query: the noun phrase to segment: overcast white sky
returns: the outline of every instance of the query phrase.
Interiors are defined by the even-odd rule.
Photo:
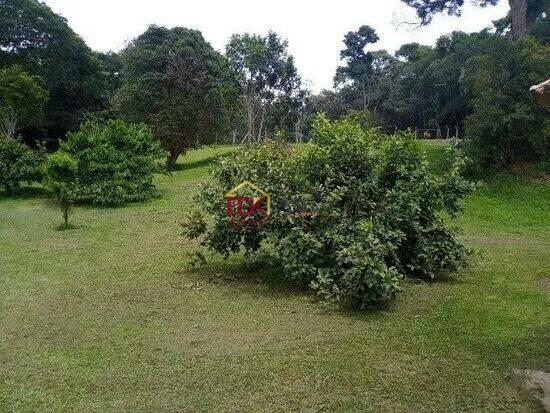
[[[194,0],[147,0],[45,0],[47,4],[56,12],[67,18],[70,26],[96,51],[120,50],[128,40],[140,34],[151,24],[169,26],[183,26],[201,30],[206,39],[218,50],[223,51],[230,34],[247,32],[264,33],[271,29],[288,39],[290,51],[294,55],[299,72],[314,90],[332,87],[332,79],[337,65],[343,37],[346,32],[357,29],[361,24],[367,24],[375,28],[381,39],[373,48],[395,51],[401,44],[414,41],[424,44],[433,44],[440,35],[456,30],[471,32],[490,26],[492,21],[505,15],[507,10],[506,1],[501,0],[496,7],[480,8],[468,5],[460,18],[443,16],[437,16],[429,27],[414,29],[400,21],[414,21],[414,12],[399,0],[340,0],[336,1],[310,0]]]

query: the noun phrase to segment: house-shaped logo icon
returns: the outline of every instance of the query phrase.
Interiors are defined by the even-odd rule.
[[[249,181],[245,181],[240,184],[231,190],[225,195],[227,216],[236,217],[245,217],[258,216],[266,217],[271,214],[271,199],[270,195]],[[254,194],[252,195],[240,195],[244,193]]]

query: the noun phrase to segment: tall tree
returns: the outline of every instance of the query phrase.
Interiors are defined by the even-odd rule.
[[[37,76],[30,75],[17,65],[13,65],[0,70],[0,135],[4,135],[13,138],[22,129],[30,126],[39,127],[43,121],[44,111],[44,106],[48,98],[48,94],[43,85],[42,79]]]
[[[409,122],[408,103],[404,91],[402,81],[407,75],[405,63],[384,50],[372,51],[373,59],[372,65],[371,98],[372,103],[371,116],[379,117],[388,132],[394,132],[396,128],[408,127]]]
[[[436,13],[446,13],[450,15],[460,15],[465,0],[401,0],[405,3],[415,9],[422,25],[429,24]],[[509,16],[511,37],[513,41],[517,41],[527,34],[528,20],[528,9],[530,4],[546,2],[546,0],[508,0],[510,8]],[[478,0],[474,4],[484,7],[490,5],[496,5],[499,0]]]
[[[245,123],[246,127],[245,140],[259,139],[267,133],[267,118],[275,102],[293,105],[300,105],[301,88],[301,81],[294,63],[294,59],[288,51],[288,42],[281,39],[275,32],[270,32],[265,36],[250,34],[236,34],[232,36],[226,48],[226,53],[232,68],[240,85],[242,102],[245,113]]]
[[[236,97],[236,83],[226,59],[207,42],[199,31],[179,27],[171,29],[151,25],[147,31],[132,41],[121,54],[123,65],[124,78],[122,86],[114,97],[115,106],[126,119],[133,122],[145,122],[149,124],[167,152],[167,167],[172,170],[179,156],[194,146],[211,141],[227,127]]]
[[[41,76],[45,81],[50,97],[45,110],[47,136],[54,139],[63,138],[67,131],[76,129],[86,115],[103,107],[108,103],[104,92],[105,80],[101,73],[100,66],[93,54],[81,38],[72,31],[64,18],[57,15],[46,5],[36,0],[0,0],[0,66],[18,64],[28,73]]]
[[[368,44],[373,44],[377,42],[379,38],[374,29],[367,25],[363,25],[356,31],[351,31],[346,34],[344,38],[344,43],[346,47],[340,52],[340,58],[345,61],[346,65],[338,67],[335,78],[335,84],[341,84],[347,81],[352,81],[358,85],[363,95],[363,109],[366,111],[369,107],[369,94],[368,92],[369,82],[372,78],[373,70],[372,64],[374,59],[373,54],[365,49]]]
[[[550,0],[527,0],[527,8],[526,17],[527,33],[543,42],[548,43],[550,42]],[[505,17],[494,22],[494,24],[498,32],[502,34],[507,31],[511,31],[512,23],[512,10]]]

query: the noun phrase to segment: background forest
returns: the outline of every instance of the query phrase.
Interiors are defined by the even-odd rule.
[[[276,136],[299,143],[309,138],[313,118],[320,111],[333,120],[351,115],[361,117],[367,126],[378,127],[387,132],[410,129],[420,138],[453,137],[468,138],[473,156],[480,166],[502,166],[524,159],[540,159],[548,156],[549,140],[548,116],[532,104],[528,91],[531,85],[544,81],[550,73],[550,21],[548,0],[525,0],[525,17],[512,6],[507,18],[494,22],[494,27],[478,33],[454,32],[439,38],[434,46],[404,44],[394,53],[376,49],[378,36],[373,28],[366,25],[343,35],[341,64],[334,76],[334,89],[314,94],[305,88],[284,39],[274,31],[261,35],[247,33],[232,35],[223,54],[214,50],[200,32],[192,29],[151,27],[119,53],[98,53],[91,50],[70,28],[64,19],[36,0],[2,0],[0,10],[0,125],[5,136],[20,136],[31,146],[43,141],[49,149],[55,149],[68,132],[76,130],[86,120],[103,121],[114,118],[147,123],[168,153],[168,167],[189,148],[208,143],[242,143],[260,141]],[[425,2],[405,1],[418,12],[420,24],[428,24],[435,13],[459,13],[461,2],[439,0]],[[511,24],[519,19],[523,24]]]

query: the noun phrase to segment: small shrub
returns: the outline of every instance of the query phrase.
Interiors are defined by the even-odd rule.
[[[460,201],[472,186],[461,177],[463,161],[459,156],[451,172],[439,178],[430,174],[418,143],[408,134],[387,137],[372,129],[367,130],[352,118],[332,123],[321,115],[314,123],[313,141],[304,147],[297,149],[281,144],[270,143],[245,149],[221,160],[213,172],[214,182],[205,185],[198,199],[208,218],[194,215],[187,224],[186,235],[192,238],[203,237],[203,245],[225,256],[243,250],[248,254],[263,250],[281,269],[280,276],[309,284],[320,296],[353,303],[362,308],[374,303],[393,299],[402,288],[403,277],[418,277],[433,279],[456,271],[465,261],[466,250],[457,238],[454,230],[447,225],[447,218],[460,211]],[[273,202],[273,212],[268,218],[268,227],[257,231],[236,232],[228,223],[231,218],[226,215],[223,194],[243,181],[250,181],[270,194]],[[301,217],[297,215],[294,200],[313,193],[307,211],[313,206],[315,213]]]
[[[153,183],[154,173],[161,171],[161,163],[165,155],[159,143],[153,136],[150,129],[144,125],[130,125],[118,120],[111,120],[104,125],[99,123],[89,122],[81,126],[79,131],[69,134],[67,141],[62,144],[60,151],[70,154],[76,159],[78,166],[75,193],[75,199],[84,202],[91,202],[99,205],[116,206],[131,202],[141,202],[159,195]]]
[[[41,178],[39,166],[43,159],[43,152],[39,151],[34,151],[27,146],[16,139],[0,136],[0,186],[11,196],[16,196],[20,193],[21,183],[24,182],[30,184],[35,181],[40,181]]]
[[[70,207],[73,204],[76,197],[76,193],[78,166],[77,160],[69,154],[62,152],[57,152],[47,157],[45,164],[45,183],[55,194],[63,214],[64,222],[64,227],[68,227],[68,222]]]

